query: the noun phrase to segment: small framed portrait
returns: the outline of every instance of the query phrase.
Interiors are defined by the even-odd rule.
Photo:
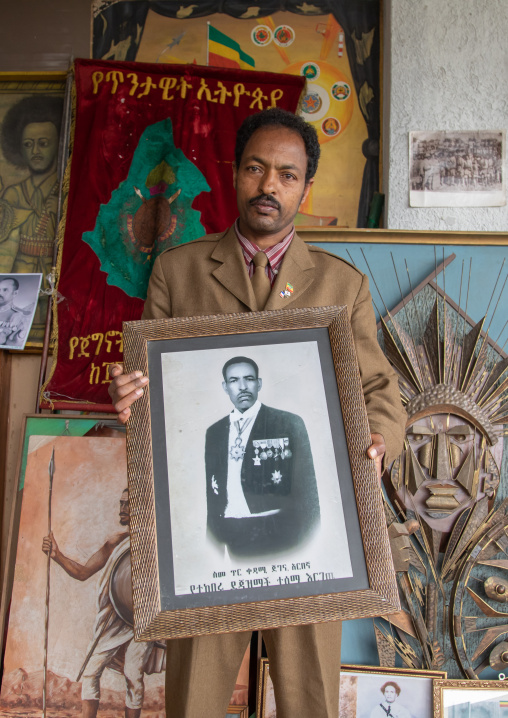
[[[127,432],[130,493],[132,505],[132,550],[135,629],[139,639],[170,637],[298,624],[387,613],[397,609],[397,592],[375,464],[365,455],[371,441],[347,309],[333,307],[248,314],[130,322],[124,324],[126,371],[138,369],[150,376],[149,389],[134,406]]]
[[[392,669],[381,667],[342,665],[340,680],[339,718],[433,718],[433,680],[444,679],[446,672],[405,669]],[[277,718],[276,706],[268,659],[262,658],[260,664],[258,687],[258,704],[257,709],[259,718]]]
[[[0,274],[0,349],[21,350],[25,348],[36,310],[42,278],[42,273],[28,273],[26,274]]]
[[[434,714],[436,718],[504,718],[508,706],[508,686],[504,681],[484,680],[434,680]]]

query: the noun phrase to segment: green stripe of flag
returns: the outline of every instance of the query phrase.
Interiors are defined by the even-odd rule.
[[[209,23],[209,40],[223,45],[237,52],[241,60],[255,68],[255,60],[241,49],[240,45],[234,40],[211,25]]]

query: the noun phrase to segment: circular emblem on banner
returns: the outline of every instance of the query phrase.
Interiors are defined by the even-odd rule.
[[[302,111],[307,114],[312,115],[318,113],[322,106],[322,100],[317,92],[311,92],[303,96],[302,102]]]
[[[326,136],[331,137],[337,136],[340,132],[341,128],[340,122],[334,117],[328,117],[322,121],[321,129]]]
[[[320,72],[320,68],[316,63],[312,62],[308,62],[303,65],[300,71],[300,74],[309,80],[313,80],[319,77]]]
[[[332,87],[331,91],[333,96],[336,100],[343,101],[349,97],[351,93],[351,89],[349,84],[344,82],[336,82]]]
[[[290,26],[286,25],[280,25],[275,29],[274,34],[274,40],[276,44],[282,47],[287,47],[292,44],[295,38],[295,32]]]
[[[272,31],[267,25],[261,25],[254,28],[251,33],[251,38],[254,44],[261,46],[265,46],[269,44],[273,39],[273,35]]]

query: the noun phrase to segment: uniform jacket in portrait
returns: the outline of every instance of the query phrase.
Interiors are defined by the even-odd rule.
[[[346,305],[351,323],[371,432],[382,433],[386,444],[385,465],[394,460],[401,451],[406,416],[401,404],[397,377],[384,355],[378,343],[374,313],[366,276],[344,260],[319,248],[306,244],[296,233],[287,250],[264,310],[303,308],[336,305]],[[142,319],[155,319],[257,311],[256,301],[242,252],[233,227],[223,233],[209,235],[164,252],[155,260]],[[280,297],[288,282],[293,286],[293,293],[288,297]]]
[[[231,550],[246,547],[255,542],[257,552],[262,542],[271,552],[290,547],[304,540],[319,521],[319,501],[311,449],[305,424],[300,416],[266,406],[262,404],[246,444],[241,469],[241,485],[251,515],[273,510],[278,513],[264,517],[249,517],[239,528],[237,519],[232,520],[224,518],[227,501],[227,489],[230,419],[228,415],[211,426],[206,432],[205,455],[208,519],[208,528],[217,540],[228,544]]]

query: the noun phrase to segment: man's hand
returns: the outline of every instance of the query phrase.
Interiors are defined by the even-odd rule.
[[[43,539],[42,547],[42,551],[46,554],[50,556],[50,558],[55,559],[59,551],[59,549],[52,532]]]
[[[143,395],[143,387],[148,384],[148,378],[139,371],[136,371],[129,374],[124,374],[122,364],[114,364],[109,367],[109,373],[113,380],[109,386],[108,391],[113,403],[115,410],[118,414],[118,421],[124,425],[129,418],[131,413],[130,406]]]
[[[371,433],[372,444],[367,451],[367,456],[375,461],[376,469],[379,481],[381,481],[382,467],[382,463],[386,448],[383,436],[378,433]]]

